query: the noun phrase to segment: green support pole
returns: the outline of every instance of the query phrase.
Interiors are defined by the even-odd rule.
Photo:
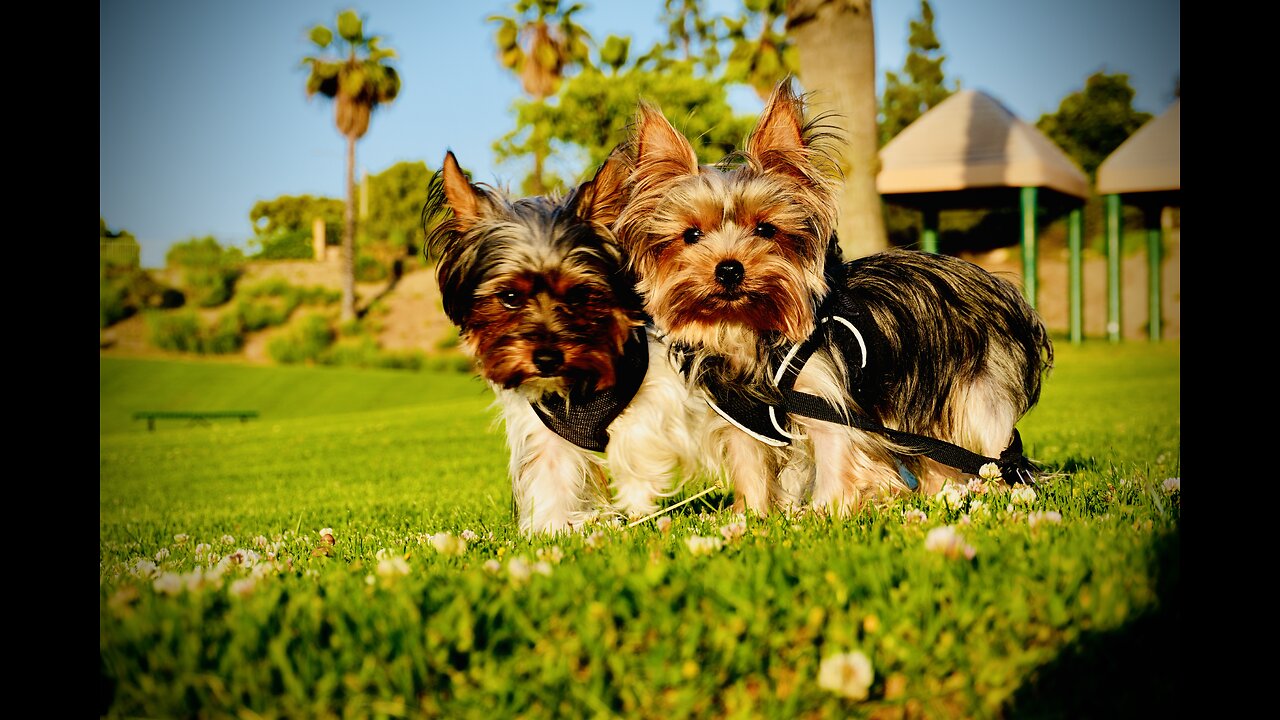
[[[1082,241],[1083,209],[1078,207],[1071,210],[1068,219],[1069,269],[1069,301],[1070,323],[1070,341],[1074,344],[1080,344],[1083,339],[1083,306]]]
[[[1160,341],[1162,336],[1161,279],[1162,249],[1162,232],[1160,220],[1160,208],[1147,208],[1145,215],[1148,246],[1149,308],[1149,339],[1154,342]]]
[[[1122,337],[1121,314],[1121,229],[1122,223],[1121,200],[1119,194],[1106,195],[1106,224],[1108,275],[1108,299],[1107,332],[1110,342],[1120,342]]]
[[[936,208],[924,208],[923,213],[922,250],[929,253],[938,254],[939,210]]]
[[[1038,288],[1038,272],[1036,214],[1036,205],[1037,187],[1022,187],[1020,195],[1020,201],[1022,224],[1022,234],[1021,243],[1024,289],[1024,295],[1034,310],[1037,306]]]

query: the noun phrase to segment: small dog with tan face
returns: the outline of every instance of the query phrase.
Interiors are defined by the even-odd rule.
[[[774,91],[741,153],[714,166],[701,166],[690,143],[654,106],[642,105],[629,145],[633,170],[627,182],[627,201],[613,225],[637,278],[637,288],[658,330],[667,334],[672,355],[690,380],[691,397],[706,394],[705,423],[698,424],[704,458],[722,463],[734,485],[738,506],[757,512],[809,503],[818,511],[845,515],[870,499],[921,487],[928,492],[991,461],[1009,481],[1031,480],[1033,467],[1023,456],[1014,424],[1038,401],[1042,377],[1052,363],[1052,346],[1042,321],[1012,284],[960,259],[918,252],[891,251],[844,263],[836,239],[836,176],[825,148],[832,138],[817,121],[806,121],[802,102],[785,82]]]

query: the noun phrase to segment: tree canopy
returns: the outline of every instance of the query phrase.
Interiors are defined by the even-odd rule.
[[[1087,79],[1084,89],[1066,96],[1055,113],[1042,115],[1035,125],[1073,158],[1093,182],[1099,165],[1132,134],[1152,118],[1152,114],[1135,110],[1132,104],[1135,92],[1129,84],[1129,76],[1123,73],[1111,74],[1097,72]]]

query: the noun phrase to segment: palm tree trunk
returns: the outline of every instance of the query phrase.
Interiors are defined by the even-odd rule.
[[[340,270],[342,282],[342,295],[341,320],[345,323],[356,319],[355,301],[355,278],[354,267],[356,223],[355,214],[355,180],[354,175],[356,138],[348,134],[347,139],[346,166],[346,200],[344,218],[344,231],[340,264]]]
[[[792,0],[788,7],[787,31],[797,45],[800,67],[800,79],[816,110],[833,112],[832,122],[840,127],[847,141],[838,157],[845,178],[839,197],[838,235],[847,259],[861,257],[884,249],[888,246],[881,200],[875,185],[879,170],[874,32],[871,0]]]

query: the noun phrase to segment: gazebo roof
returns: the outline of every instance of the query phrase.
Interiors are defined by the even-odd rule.
[[[1079,198],[1086,198],[1089,193],[1088,179],[1068,156],[1035,127],[1021,120],[991,96],[977,90],[967,90],[956,93],[927,112],[906,128],[880,151],[881,169],[877,177],[877,189],[881,195],[904,195],[1005,187],[1041,187]]]
[[[1097,174],[1097,189],[1099,194],[1131,193],[1180,190],[1180,99],[1175,101],[1165,112],[1142,126],[1100,164]]]

